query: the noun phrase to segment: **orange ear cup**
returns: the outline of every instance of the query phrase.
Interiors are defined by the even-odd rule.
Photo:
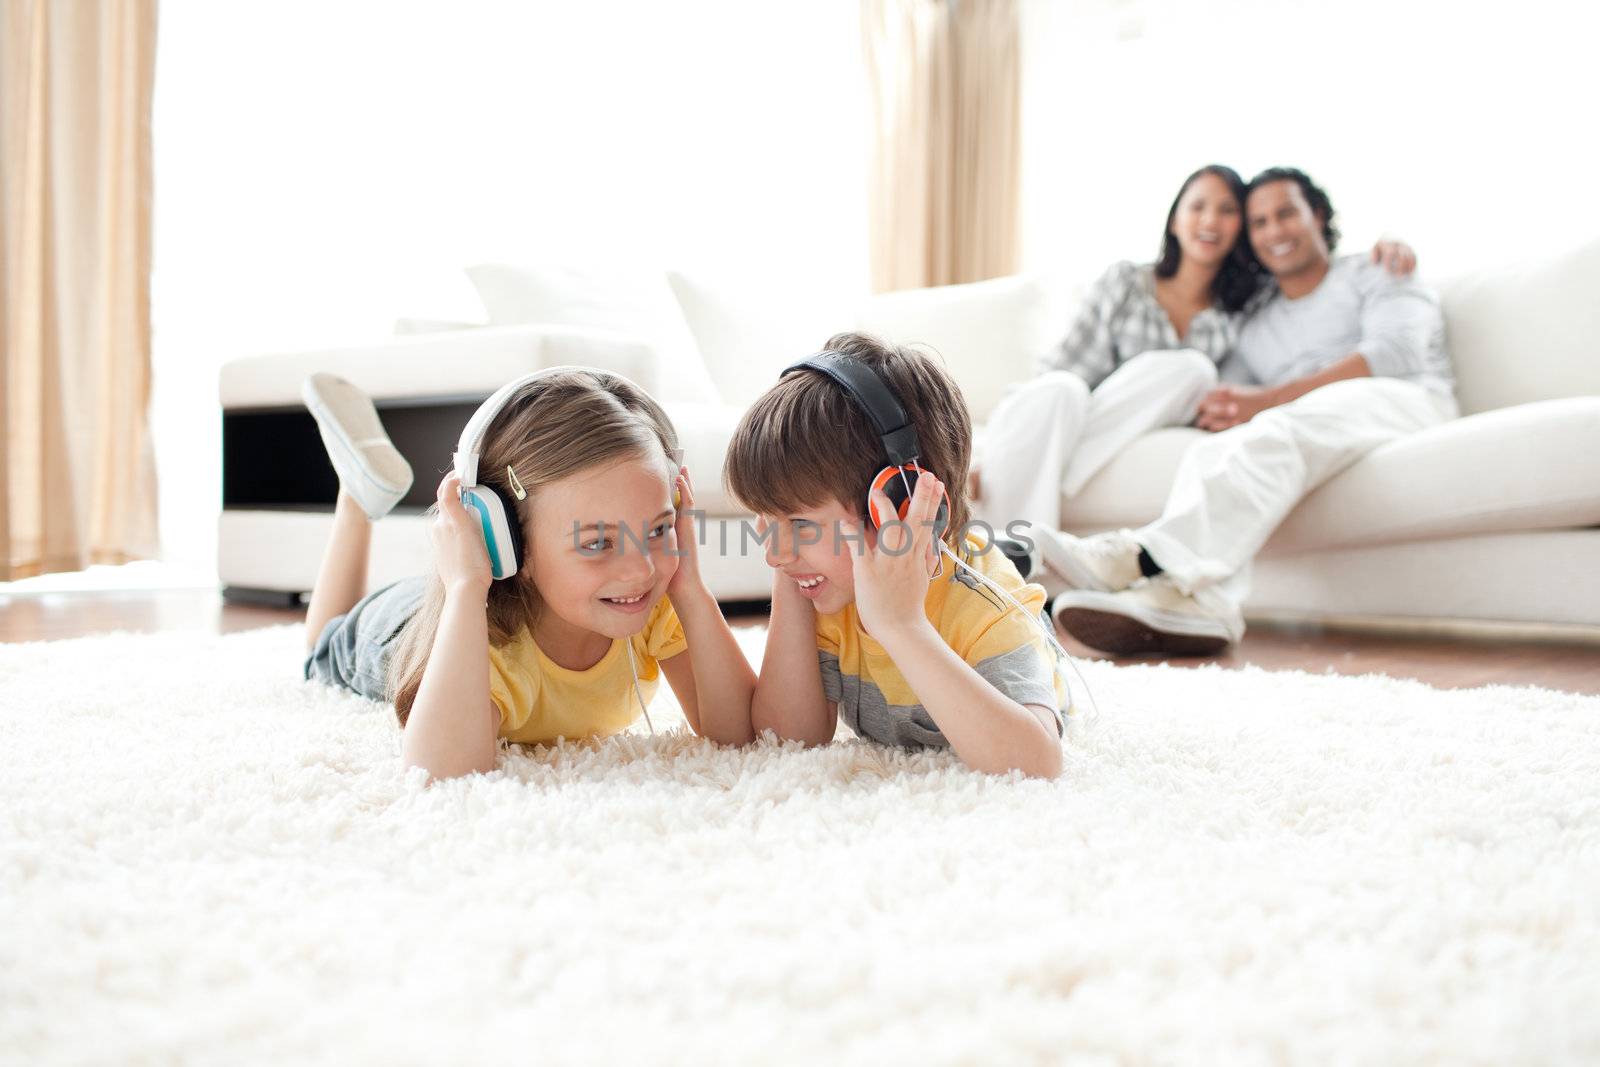
[[[682,504],[682,495],[681,488],[675,484],[672,499],[672,504],[675,509],[681,508]]]
[[[923,472],[914,463],[901,466],[889,466],[882,469],[873,479],[870,488],[882,490],[897,513],[892,517],[903,521],[909,510],[910,498],[905,484],[908,480],[914,489],[917,476]],[[941,536],[948,525],[950,513],[950,503],[947,490],[941,492],[942,499],[935,517],[935,537]],[[868,513],[874,528],[880,529],[891,517],[881,515],[869,491],[868,504]],[[902,471],[907,472],[903,481],[901,475]]]

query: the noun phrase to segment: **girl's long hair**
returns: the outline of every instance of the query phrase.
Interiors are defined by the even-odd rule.
[[[1262,270],[1251,249],[1245,219],[1246,185],[1236,171],[1224,165],[1212,164],[1198,169],[1185,179],[1173,201],[1166,218],[1159,257],[1153,270],[1157,278],[1168,278],[1174,276],[1182,257],[1181,247],[1173,231],[1173,221],[1178,207],[1189,187],[1202,176],[1211,175],[1223,181],[1236,201],[1241,221],[1239,233],[1233,247],[1224,259],[1211,285],[1211,297],[1226,312],[1240,312],[1265,282]]]
[[[497,490],[525,531],[529,506],[535,506],[541,487],[584,470],[632,456],[678,456],[677,434],[668,416],[652,397],[626,380],[602,371],[563,372],[531,381],[508,401],[488,427],[479,462],[479,481]],[[431,577],[419,611],[404,626],[390,662],[387,684],[402,727],[406,722],[417,695],[442,616],[445,592],[437,571]],[[523,557],[517,575],[491,583],[486,602],[489,646],[501,647],[537,621],[544,605]],[[509,465],[528,494],[521,502],[511,493],[506,471]],[[523,537],[524,557],[532,551],[531,538]]]

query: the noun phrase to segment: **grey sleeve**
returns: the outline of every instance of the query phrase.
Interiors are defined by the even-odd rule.
[[[818,657],[824,697],[830,703],[839,703],[842,696],[842,688],[838,657],[834,654],[819,650]]]
[[[1383,276],[1369,282],[1362,297],[1361,339],[1355,350],[1365,358],[1374,377],[1415,378],[1433,371],[1431,353],[1442,347],[1444,324],[1438,299],[1430,290],[1410,280],[1395,279],[1375,268]]]
[[[1055,687],[1052,667],[1042,660],[1036,647],[1026,643],[1006,653],[989,657],[973,665],[974,670],[999,692],[1020,704],[1037,705],[1053,709],[1059,737],[1064,731],[1064,722]]]
[[[1095,283],[1079,310],[1065,338],[1039,362],[1037,369],[1040,373],[1057,370],[1069,371],[1079,376],[1093,389],[1116,369],[1117,361],[1113,331],[1115,315],[1126,299],[1137,269],[1132,263],[1117,263],[1107,270]]]

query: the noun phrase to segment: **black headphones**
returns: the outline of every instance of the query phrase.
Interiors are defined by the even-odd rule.
[[[920,448],[916,429],[907,417],[904,406],[891,386],[869,365],[845,353],[829,350],[806,357],[781,371],[780,378],[801,370],[814,370],[826,376],[839,385],[868,418],[879,437],[888,463],[873,479],[868,489],[867,512],[875,528],[879,528],[892,517],[880,515],[869,493],[874,488],[882,490],[896,510],[895,518],[903,520],[909,509],[911,491],[914,487],[907,472],[920,473],[924,470],[918,463]],[[944,491],[935,519],[934,538],[938,538],[948,526],[950,514],[949,494]]]

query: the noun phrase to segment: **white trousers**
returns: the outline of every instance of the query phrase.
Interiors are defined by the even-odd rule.
[[[1203,396],[1217,384],[1216,368],[1207,356],[1195,350],[1151,351],[1128,360],[1091,392],[1080,377],[1065,371],[1052,371],[1010,389],[987,421],[978,463],[981,499],[974,504],[974,514],[1000,532],[1015,519],[1032,527],[1055,530],[1061,527],[1061,500],[1076,494],[1129,443],[1155,428],[1191,424]]]
[[[1248,590],[1249,563],[1289,512],[1308,494],[1382,444],[1456,417],[1455,400],[1400,379],[1367,377],[1339,381],[1317,389],[1288,404],[1266,410],[1244,424],[1195,442],[1184,455],[1161,517],[1131,534],[1186,593],[1211,584],[1240,603]]]
[[[1455,401],[1415,384],[1392,378],[1357,378],[1327,385],[1229,430],[1199,439],[1184,455],[1160,518],[1130,533],[1186,593],[1210,585],[1239,605],[1248,593],[1250,562],[1284,518],[1306,495],[1380,445],[1457,416]],[[1012,389],[1001,402],[987,424],[979,463],[981,496],[973,511],[1001,533],[1013,519],[1029,523],[1035,539],[1061,529],[1061,498],[1073,496],[1121,450],[1138,437],[1158,427],[1191,424],[1203,396],[1217,383],[1215,366],[1198,351],[1151,351],[1128,361],[1092,392],[1074,374],[1054,371]]]

